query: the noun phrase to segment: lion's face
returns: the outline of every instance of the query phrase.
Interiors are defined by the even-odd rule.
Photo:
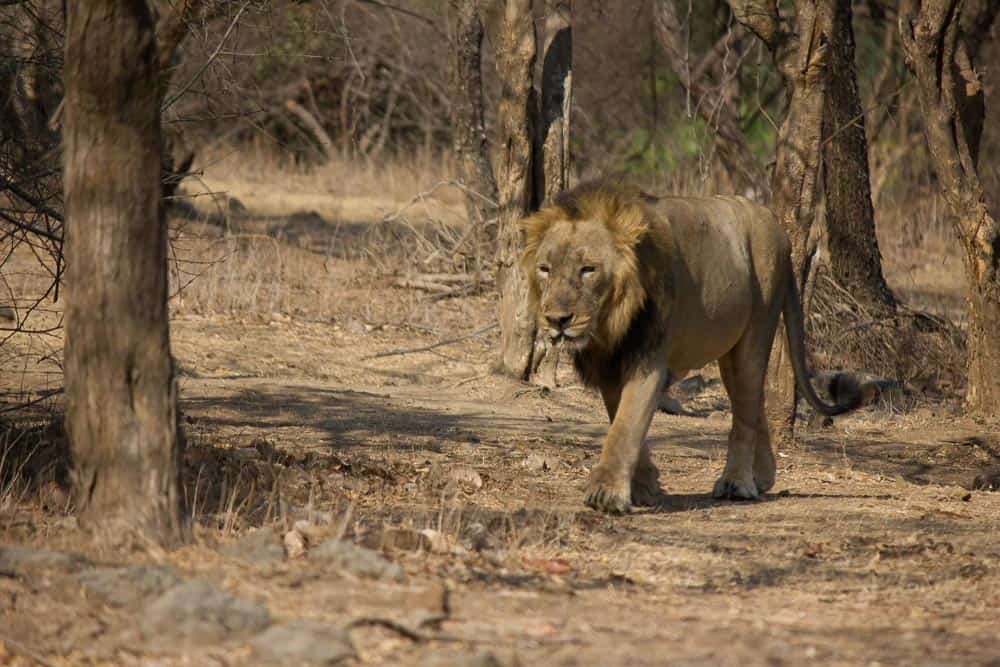
[[[533,267],[531,279],[537,290],[537,323],[540,331],[555,343],[561,340],[578,349],[584,349],[597,333],[596,326],[614,289],[614,268],[618,260],[612,236],[603,222],[586,220],[573,222],[562,220],[551,225],[538,247]]]
[[[526,241],[521,265],[529,282],[529,307],[535,315],[540,332],[555,342],[564,340],[578,352],[589,348],[610,351],[620,342],[647,298],[639,272],[636,250],[648,229],[645,210],[640,204],[637,191],[605,188],[597,184],[590,187],[582,186],[557,196],[554,202],[520,222]]]

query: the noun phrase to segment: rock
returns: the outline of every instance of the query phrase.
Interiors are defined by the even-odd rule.
[[[220,548],[220,552],[224,555],[239,559],[252,564],[264,564],[280,562],[285,559],[285,550],[275,531],[270,527],[263,527],[247,533],[234,542],[227,544]]]
[[[294,620],[283,624],[272,626],[253,640],[250,644],[256,656],[266,663],[281,665],[304,664],[332,665],[357,656],[348,632],[341,628],[336,628],[313,620]]]
[[[307,541],[304,535],[297,530],[293,529],[285,534],[283,540],[286,555],[290,559],[294,559],[302,557],[305,553],[307,548]]]
[[[20,546],[6,546],[0,548],[0,572],[7,572],[20,577],[29,577],[51,572],[68,573],[74,573],[89,565],[87,559],[78,554],[53,551],[42,549],[36,549]]]
[[[718,410],[712,412],[707,416],[706,420],[709,422],[721,424],[727,421],[729,416],[727,412]]]
[[[525,467],[532,470],[545,471],[550,471],[555,469],[559,465],[559,460],[551,456],[547,456],[539,453],[531,453],[526,458],[523,463]]]
[[[113,607],[133,608],[150,599],[179,584],[181,580],[172,570],[162,567],[139,565],[130,567],[114,568],[99,568],[82,572],[77,578],[87,597]]]
[[[180,645],[199,645],[212,644],[231,639],[247,637],[261,631],[270,624],[270,614],[265,606],[237,597],[216,588],[203,580],[193,580],[173,587],[144,607],[139,619],[140,630],[147,640],[162,648],[176,648]]]
[[[351,542],[334,538],[325,541],[309,552],[309,560],[320,561],[329,561],[335,566],[353,575],[358,577],[400,582],[404,580],[404,572],[399,565],[388,560],[377,552],[355,544]]]

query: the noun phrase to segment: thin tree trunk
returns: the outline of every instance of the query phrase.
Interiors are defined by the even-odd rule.
[[[1000,226],[986,205],[984,190],[977,171],[978,144],[980,140],[984,109],[982,86],[968,45],[962,37],[960,25],[962,4],[960,0],[906,0],[900,8],[899,25],[901,39],[908,63],[916,78],[928,149],[944,196],[956,215],[956,232],[965,252],[969,310],[967,407],[970,412],[987,416],[995,416],[1000,400],[1000,347],[997,343],[1000,326]]]
[[[570,0],[548,0],[545,25],[542,72],[540,119],[538,125],[537,140],[535,197],[541,200],[536,203],[536,208],[569,186],[569,129],[572,94],[572,33]]]
[[[535,184],[533,208],[537,208],[547,202],[569,186],[570,150],[569,146],[572,91],[572,28],[570,0],[548,0],[545,15],[540,116],[536,136],[534,159]],[[535,341],[533,382],[542,386],[552,388],[557,385],[557,369],[562,351],[561,347],[552,348],[542,336]]]
[[[482,74],[482,47],[484,29],[478,0],[451,0],[455,23],[455,62],[454,147],[458,161],[460,179],[472,192],[465,192],[465,202],[469,223],[481,226],[494,215],[496,202],[498,198],[497,187],[489,157],[485,120]]]
[[[501,140],[501,154],[498,161],[499,218],[497,283],[500,291],[499,317],[501,335],[498,371],[526,380],[531,373],[536,326],[527,309],[526,281],[519,264],[522,241],[518,224],[520,219],[531,211],[534,198],[532,163],[532,137],[536,102],[532,85],[536,48],[531,0],[498,0],[494,9],[498,13],[491,22],[491,41],[496,51],[496,63],[502,87],[498,118]]]
[[[84,522],[101,529],[135,531],[158,544],[173,545],[187,538],[180,481],[180,434],[177,419],[177,394],[170,354],[167,309],[166,227],[161,202],[159,166],[161,154],[159,70],[153,20],[144,0],[92,0],[67,3],[67,32],[65,57],[64,180],[67,220],[66,251],[68,265],[65,362],[67,407],[66,420],[73,459],[76,506]]]
[[[829,51],[830,61],[827,70],[827,88],[825,114],[823,121],[823,183],[826,200],[826,217],[830,266],[833,277],[867,308],[878,315],[892,314],[895,310],[896,301],[884,278],[876,233],[864,117],[857,82],[851,0],[836,0],[832,39]]]
[[[730,0],[730,5],[738,21],[766,44],[779,71],[783,76],[790,100],[787,114],[778,133],[771,206],[777,218],[787,231],[792,245],[792,262],[799,293],[804,295],[813,251],[809,246],[810,231],[816,212],[828,49],[832,33],[835,0],[795,0],[795,15],[791,32],[784,28],[774,0]],[[772,351],[767,378],[767,415],[775,445],[782,448],[793,440],[796,409],[796,389],[784,336],[777,336]]]

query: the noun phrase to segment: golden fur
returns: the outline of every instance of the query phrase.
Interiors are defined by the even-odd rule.
[[[573,351],[574,363],[585,383],[600,389],[612,424],[600,458],[592,473],[585,502],[595,508],[614,512],[625,511],[632,503],[653,504],[659,496],[658,475],[643,440],[662,392],[671,380],[717,359],[734,413],[726,467],[713,492],[718,497],[755,498],[774,484],[774,460],[763,412],[763,378],[779,315],[784,313],[796,378],[806,398],[823,414],[837,414],[857,406],[854,395],[835,407],[822,403],[812,390],[805,367],[801,310],[792,278],[789,241],[769,210],[739,197],[685,198],[653,198],[618,180],[597,180],[562,193],[550,205],[522,221],[525,243],[521,265],[528,278],[530,308],[544,337],[565,342]]]

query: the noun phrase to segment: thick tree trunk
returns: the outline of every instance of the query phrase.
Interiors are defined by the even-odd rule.
[[[170,352],[167,312],[166,228],[160,197],[160,101],[157,54],[153,20],[144,0],[94,0],[69,3],[65,57],[64,180],[67,220],[66,251],[68,265],[65,362],[67,408],[66,419],[73,460],[76,506],[83,520],[94,527],[134,531],[159,544],[175,544],[187,538],[180,481],[180,436],[177,418],[177,395]]]
[[[491,40],[496,51],[496,62],[502,88],[498,117],[502,144],[498,164],[499,219],[497,283],[500,291],[499,314],[501,337],[498,371],[526,380],[531,373],[536,326],[527,310],[526,281],[519,264],[522,244],[518,221],[531,211],[534,200],[534,187],[532,165],[532,138],[536,103],[532,86],[536,49],[531,0],[498,0],[494,10],[498,13],[491,22]]]
[[[965,250],[969,297],[968,376],[966,403],[970,412],[994,417],[1000,404],[1000,347],[997,343],[1000,326],[1000,227],[985,203],[985,193],[977,171],[978,146],[982,124],[983,92],[969,46],[963,39],[960,25],[962,4],[960,0],[904,0],[899,13],[900,36],[908,63],[916,77],[928,148],[944,196],[956,215],[956,232]]]
[[[454,16],[456,41],[454,71],[455,97],[453,126],[454,130],[454,148],[458,162],[460,179],[468,190],[464,194],[469,223],[481,226],[495,213],[497,197],[497,187],[489,157],[487,136],[485,128],[482,74],[482,48],[484,29],[478,0],[452,0],[452,9]]]
[[[810,231],[816,212],[828,51],[832,33],[835,0],[796,0],[794,23],[790,32],[784,29],[774,0],[729,0],[736,19],[767,45],[787,87],[790,101],[787,115],[780,128],[777,143],[771,207],[791,239],[793,268],[800,295],[804,294],[813,249],[809,247]],[[766,412],[775,445],[782,448],[793,440],[796,409],[796,388],[783,334],[775,338],[768,372]]]
[[[862,304],[875,314],[884,316],[895,312],[896,301],[884,278],[876,233],[864,116],[857,83],[851,0],[836,0],[832,39],[830,44],[825,113],[823,123],[823,183],[826,200],[826,216],[830,267],[833,277]]]

